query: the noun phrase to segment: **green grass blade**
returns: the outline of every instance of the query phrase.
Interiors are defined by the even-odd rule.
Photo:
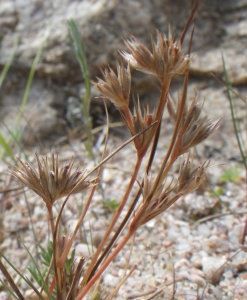
[[[34,291],[39,297],[39,299],[44,300],[45,300],[44,298],[39,292],[33,285],[29,279],[23,275],[22,274],[18,269],[16,269],[14,265],[4,256],[2,252],[0,252],[0,256],[4,258],[4,259],[13,270],[28,284]]]
[[[26,154],[24,149],[21,144],[19,140],[18,141],[14,133],[14,131],[13,133],[9,127],[8,129],[7,123],[6,125],[4,121],[1,121],[2,125],[4,126],[6,130],[9,135],[7,138],[4,138],[3,136],[4,141],[7,145],[7,147],[11,149],[12,155],[11,157],[14,163],[16,162],[16,160],[12,150],[11,144],[10,144],[12,140],[14,141],[15,145],[17,145],[21,153],[24,154],[26,161],[28,158],[28,156]],[[0,160],[1,162],[5,154],[9,154],[7,150],[6,152],[4,147],[2,147],[2,151],[0,153]]]
[[[0,89],[1,87],[3,82],[11,65],[14,58],[18,43],[18,42],[17,38],[14,43],[14,45],[12,49],[12,51],[6,65],[4,67],[0,75]]]
[[[87,135],[88,141],[86,148],[91,157],[93,158],[92,143],[92,124],[90,114],[89,112],[91,99],[91,85],[88,67],[84,45],[80,34],[76,24],[74,20],[70,20],[68,21],[69,29],[69,36],[71,45],[74,52],[79,63],[82,74],[84,78],[85,84],[86,92],[83,98],[82,99],[82,111],[85,122],[85,130]]]
[[[246,153],[245,144],[242,129],[241,131],[240,125],[238,119],[236,106],[232,96],[230,86],[231,86],[224,58],[223,54],[222,56],[223,67],[224,71],[225,83],[227,87],[227,93],[230,104],[231,113],[234,127],[234,129],[238,144],[243,162],[244,162],[245,168],[247,168],[247,164]]]
[[[85,98],[89,101],[91,97],[91,86],[87,61],[86,56],[84,45],[82,41],[80,33],[74,20],[72,20],[72,19],[68,21],[69,29],[69,36],[73,51],[74,51],[78,61],[80,65],[81,71],[84,77],[85,82],[86,92]]]
[[[0,261],[0,269],[2,273],[6,279],[12,289],[13,292],[18,296],[20,300],[24,300],[24,298],[22,294],[16,284],[12,277],[9,273],[8,271],[2,262],[1,258]]]
[[[11,52],[10,57],[7,62],[2,71],[0,75],[0,89],[1,87],[9,69],[11,65],[15,55],[18,43],[18,42],[17,38],[14,43],[14,45]],[[2,156],[5,152],[8,156],[10,156],[13,161],[15,162],[15,159],[11,148],[9,143],[0,132],[0,145],[2,146],[2,150],[0,156],[2,161]]]
[[[11,294],[10,295],[14,297],[14,299],[20,300],[13,292],[9,286],[3,281],[0,279],[0,282],[2,285],[6,290],[7,291]]]
[[[19,125],[26,107],[26,106],[30,91],[33,81],[36,69],[44,48],[49,35],[49,31],[44,39],[44,40],[39,48],[37,53],[32,64],[31,69],[29,73],[28,80],[25,89],[20,108],[19,113],[16,119],[14,128],[13,130],[9,130],[9,137],[5,139],[1,133],[0,140],[0,146],[1,144],[3,150],[0,154],[0,158],[2,161],[2,159],[5,154],[9,155],[15,162],[15,159],[12,150],[10,146],[10,141],[14,140],[16,144],[20,146],[21,132],[20,127]],[[0,86],[5,77],[13,59],[15,51],[17,46],[17,41],[13,49],[11,56],[0,77]]]
[[[0,144],[2,147],[4,152],[13,159],[14,163],[15,161],[15,159],[11,148],[9,143],[8,142],[3,136],[0,132]]]
[[[29,74],[28,79],[24,93],[22,100],[22,101],[19,114],[18,115],[16,122],[17,126],[19,124],[25,110],[30,91],[34,77],[37,66],[40,59],[50,32],[48,31],[42,43],[39,48],[37,53],[33,61]]]
[[[53,300],[52,296],[50,295],[49,294],[49,288],[47,282],[45,282],[41,272],[39,269],[39,267],[36,262],[32,255],[26,246],[22,243],[22,244],[28,253],[33,263],[34,268],[35,267],[38,274],[38,275],[42,281],[43,287],[44,285],[44,290],[47,295],[49,299],[49,300]]]

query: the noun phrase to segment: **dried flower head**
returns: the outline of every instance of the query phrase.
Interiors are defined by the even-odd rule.
[[[146,223],[152,219],[166,210],[169,206],[170,200],[174,198],[173,190],[175,186],[172,181],[168,184],[164,183],[159,185],[154,188],[155,182],[152,178],[153,177],[146,174],[145,173],[142,190],[143,201],[140,207],[135,215],[131,225],[132,229],[137,228]],[[176,195],[177,197],[172,203],[180,197]]]
[[[179,175],[177,181],[171,180],[167,185],[166,181],[158,185],[155,185],[155,180],[152,180],[151,176],[145,175],[142,190],[143,197],[143,201],[140,207],[136,213],[134,217],[131,225],[133,230],[146,223],[169,208],[170,206],[182,196],[192,192],[196,190],[204,180],[206,170],[209,166],[210,161],[206,161],[194,169],[191,168],[190,155],[188,155],[187,159],[181,164]]]
[[[187,152],[190,148],[194,147],[199,144],[207,138],[219,127],[219,123],[220,119],[217,120],[213,122],[209,120],[207,116],[206,116],[199,122],[195,122],[188,127],[186,132],[184,134],[181,141],[181,149],[182,153],[183,153]]]
[[[180,147],[179,153],[180,155],[186,152],[191,148],[197,145],[203,141],[207,138],[219,127],[219,123],[220,119],[213,121],[209,120],[207,116],[200,118],[200,115],[203,107],[204,101],[200,101],[197,94],[187,110],[186,104],[185,106],[180,124],[179,135],[180,140],[179,141],[179,149]],[[180,96],[176,104],[173,98],[169,94],[167,104],[167,108],[171,118],[176,122],[178,118],[178,113],[181,106],[180,102],[182,98]]]
[[[144,45],[137,39],[132,35],[129,40],[125,40],[125,43],[131,53],[130,54],[124,51],[120,52],[124,59],[129,62],[132,67],[145,73],[152,74],[156,76],[162,83],[166,77],[170,78],[173,74],[184,74],[188,67],[190,62],[190,57],[182,52],[182,45],[180,41],[177,43],[172,33],[171,28],[169,28],[169,35],[168,39],[165,34],[164,36],[161,32],[157,31],[157,38],[156,43],[153,37],[151,37],[152,41],[152,52]]]
[[[208,168],[210,163],[209,161],[205,161],[205,162],[199,165],[199,167],[192,169],[190,165],[191,164],[190,159],[190,155],[188,155],[187,159],[183,162],[180,168],[178,180],[177,191],[178,194],[183,195],[187,194],[196,190],[200,185],[204,179],[205,177],[205,172],[207,168]]]
[[[96,87],[104,96],[112,101],[116,107],[120,109],[123,108],[127,108],[129,105],[129,101],[131,85],[131,76],[129,63],[125,69],[123,65],[117,64],[117,75],[110,67],[101,72],[105,80],[98,78],[98,82],[92,82]]]
[[[68,164],[64,165],[58,160],[58,154],[53,152],[50,160],[48,157],[40,158],[36,152],[36,158],[38,165],[38,171],[27,162],[26,163],[20,160],[22,167],[15,170],[10,170],[11,173],[21,181],[25,185],[31,189],[43,199],[46,204],[50,206],[57,200],[63,197],[71,194],[75,194],[82,191],[86,189],[90,186],[90,181],[85,179],[85,171],[78,171],[78,169],[72,170],[73,165],[74,161],[72,157]]]
[[[122,116],[126,123],[132,135],[133,136],[148,128],[149,126],[155,122],[155,112],[151,113],[149,105],[147,104],[145,108],[141,108],[139,97],[137,100],[133,99],[134,107],[134,112],[129,119],[131,120],[131,124],[128,123],[130,123],[127,119],[127,117],[124,112],[122,112]],[[144,155],[146,152],[154,135],[156,128],[155,126],[151,126],[150,128],[137,137],[134,141],[135,146],[139,154]]]

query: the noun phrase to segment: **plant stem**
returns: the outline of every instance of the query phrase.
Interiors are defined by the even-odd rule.
[[[139,190],[136,195],[130,207],[129,208],[127,213],[122,221],[120,225],[116,231],[105,249],[97,261],[92,271],[88,280],[90,280],[93,275],[104,258],[110,250],[120,234],[127,223],[130,217],[134,211],[134,209],[136,205],[141,194],[141,188],[139,188]]]
[[[52,209],[52,205],[48,205],[48,204],[46,205],[48,212],[50,225],[51,227],[52,237],[54,236],[55,230],[54,218]]]
[[[95,253],[84,277],[81,286],[85,285],[94,270],[95,263],[96,263],[99,256],[106,242],[116,223],[127,201],[133,186],[136,180],[142,161],[143,157],[141,157],[137,156],[137,159],[131,179],[123,197],[121,203],[116,212],[113,219],[106,232],[102,240]],[[102,257],[99,259],[101,260],[104,258]]]
[[[178,135],[181,122],[183,119],[183,115],[186,103],[187,92],[188,80],[189,73],[187,72],[185,75],[184,81],[183,92],[181,101],[176,122],[173,134],[169,147],[163,162],[158,175],[157,176],[153,189],[156,189],[159,184],[161,184],[166,176],[168,171],[173,164],[173,163],[177,158],[180,154],[179,152],[180,148],[179,146],[180,145],[175,142],[178,141]],[[168,161],[170,157],[171,156],[172,156],[169,163],[169,166],[167,166]]]
[[[247,215],[246,217],[244,229],[242,236],[241,243],[243,247],[245,243],[245,239],[247,232]],[[246,198],[247,196],[247,169],[245,165],[245,172],[246,174],[245,173],[245,178],[246,184],[245,182],[246,190]]]
[[[163,83],[162,88],[162,90],[159,103],[157,110],[156,120],[158,121],[158,125],[155,132],[155,135],[151,152],[147,168],[147,172],[148,172],[152,164],[158,142],[160,131],[160,126],[164,108],[167,101],[167,96],[169,89],[171,81],[169,79],[167,83]],[[118,229],[109,243],[107,247],[100,257],[97,262],[94,266],[90,275],[88,278],[90,280],[96,270],[98,266],[109,251],[127,222],[129,218],[132,213],[135,206],[139,197],[140,193],[138,191],[138,195],[134,200],[127,214]],[[126,122],[130,129],[130,127],[132,123],[132,116],[129,111],[130,110],[125,110],[125,114]],[[145,153],[143,153],[144,157]],[[95,254],[96,255],[97,251]]]
[[[163,115],[164,108],[167,102],[167,95],[168,95],[171,83],[171,78],[170,78],[166,80],[162,83],[162,89],[160,98],[158,108],[157,106],[156,115],[156,120],[160,123]]]
[[[24,300],[24,298],[20,291],[19,290],[11,275],[9,273],[2,262],[0,258],[0,269],[2,273],[5,277],[10,286],[13,290],[14,294],[15,292],[17,296],[18,296],[20,300]]]
[[[92,189],[89,195],[85,205],[82,213],[81,214],[80,218],[77,223],[76,228],[75,228],[71,237],[68,241],[66,246],[62,254],[57,262],[57,264],[60,268],[63,266],[69,252],[71,248],[72,244],[79,229],[80,228],[85,216],[87,212],[93,197],[96,188],[96,184]]]
[[[89,290],[93,285],[100,277],[105,270],[108,266],[113,260],[121,250],[131,237],[133,235],[134,231],[129,230],[127,234],[125,235],[121,241],[114,250],[106,259],[99,269],[98,269],[96,273],[86,285],[79,294],[76,299],[76,300],[80,300],[86,295]]]

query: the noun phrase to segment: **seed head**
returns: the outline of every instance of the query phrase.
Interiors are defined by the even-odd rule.
[[[154,183],[155,182],[152,177],[145,174],[143,184],[142,191],[143,201],[140,208],[137,212],[131,224],[132,228],[137,228],[146,223],[152,219],[166,210],[169,206],[170,200],[174,198],[173,192],[174,188],[173,181],[168,184],[164,183],[160,185],[153,189]]]
[[[149,127],[155,120],[154,116],[155,112],[151,113],[149,105],[147,103],[146,108],[142,109],[140,104],[139,97],[138,100],[133,99],[134,105],[134,112],[131,116],[131,126],[128,126],[130,131],[132,135],[133,136],[139,133]],[[146,152],[154,135],[156,128],[155,126],[152,126],[142,134],[137,137],[134,141],[135,146],[138,152],[143,154],[144,155]],[[122,113],[123,119],[126,119],[124,112]],[[129,125],[127,121],[128,120],[126,120],[126,124]]]
[[[85,171],[80,171],[76,169],[72,171],[74,161],[72,157],[69,164],[63,165],[58,159],[58,154],[53,152],[49,160],[48,157],[40,158],[36,152],[36,158],[38,165],[38,170],[31,166],[30,163],[19,160],[22,166],[22,167],[15,170],[10,170],[11,173],[17,178],[25,185],[31,189],[42,198],[47,205],[51,205],[57,200],[65,196],[78,193],[90,187],[90,181],[85,179]]]
[[[179,130],[180,144],[178,145],[180,149],[179,151],[179,155],[189,151],[189,149],[197,145],[203,141],[207,138],[219,127],[219,123],[220,119],[213,121],[209,120],[207,116],[200,118],[200,115],[203,107],[204,101],[200,101],[198,95],[196,95],[190,105],[188,109],[186,105],[185,105]],[[171,96],[172,95],[168,95],[167,108],[170,116],[175,122],[179,121],[178,118],[178,114],[180,107],[181,97],[178,98],[177,104]]]
[[[157,31],[157,36],[156,43],[153,37],[151,37],[152,45],[152,52],[144,45],[137,39],[132,35],[129,40],[125,40],[125,43],[131,53],[128,53],[124,51],[120,52],[124,59],[129,62],[132,67],[145,73],[154,75],[162,82],[167,78],[171,78],[175,74],[184,74],[188,68],[190,61],[190,57],[183,54],[182,50],[182,46],[180,41],[177,43],[172,33],[171,28],[169,28],[169,35],[168,39],[165,34],[164,36],[161,32]]]
[[[146,223],[169,208],[171,205],[181,197],[196,190],[200,185],[204,179],[206,170],[209,166],[209,161],[206,161],[193,170],[191,167],[190,156],[189,154],[187,158],[183,163],[180,168],[178,179],[176,181],[172,180],[167,185],[166,181],[158,185],[155,185],[155,180],[152,180],[151,176],[145,174],[143,183],[142,192],[143,200],[138,210],[135,215],[131,224],[131,229],[135,230],[142,225]]]
[[[124,69],[123,65],[117,64],[117,74],[109,67],[102,72],[104,80],[97,78],[99,82],[92,82],[96,87],[104,96],[112,101],[116,107],[120,109],[123,108],[127,108],[129,105],[129,101],[131,85],[131,76],[129,64]]]
[[[180,168],[178,180],[177,191],[178,194],[183,195],[187,194],[194,191],[199,187],[203,180],[205,176],[205,172],[206,170],[209,166],[210,162],[206,161],[193,170],[190,165],[191,164],[190,159],[190,155],[188,155],[187,159],[183,162]]]
[[[189,126],[188,126],[186,131],[183,135],[181,141],[181,154],[187,152],[190,148],[194,147],[199,144],[207,138],[219,127],[219,123],[220,119],[217,120],[213,122],[209,120],[207,116],[206,116],[199,122],[194,122]]]

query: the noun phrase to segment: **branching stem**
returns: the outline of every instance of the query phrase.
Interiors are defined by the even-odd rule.
[[[97,250],[93,256],[92,260],[83,279],[81,286],[83,287],[91,276],[92,272],[95,272],[94,267],[101,252],[106,242],[116,223],[119,218],[122,211],[128,199],[133,186],[136,180],[142,161],[143,157],[141,157],[137,156],[137,160],[135,165],[134,170],[127,188],[119,206],[110,225],[109,226],[100,244],[97,249]],[[102,261],[103,257],[99,259]]]

